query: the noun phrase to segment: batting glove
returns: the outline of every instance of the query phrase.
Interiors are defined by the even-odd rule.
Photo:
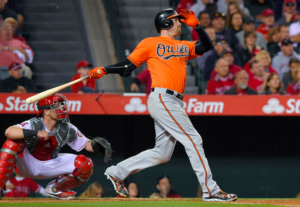
[[[183,9],[180,13],[185,19],[181,19],[181,23],[182,22],[191,27],[195,28],[199,26],[200,24],[197,18],[196,17],[196,16],[192,10]]]
[[[99,79],[106,74],[107,74],[107,72],[104,67],[99,67],[95,68],[89,71],[90,78],[95,79]]]

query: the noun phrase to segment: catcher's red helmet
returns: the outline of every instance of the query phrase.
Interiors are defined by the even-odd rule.
[[[68,101],[66,97],[62,94],[56,93],[56,94],[49,96],[37,102],[37,107],[39,111],[37,115],[38,118],[42,113],[43,113],[45,109],[53,109],[55,114],[58,119],[59,120],[65,123],[68,123],[69,121],[68,108]]]

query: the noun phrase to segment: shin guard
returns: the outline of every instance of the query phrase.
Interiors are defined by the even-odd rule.
[[[90,176],[92,175],[93,171],[93,163],[91,159],[83,155],[78,155],[75,160],[74,165],[75,165],[75,169],[72,174],[69,174],[62,177],[63,178],[56,179],[55,185],[53,185],[52,190],[55,193],[59,191],[63,191],[64,192],[68,190],[72,189],[87,182]]]
[[[6,183],[10,178],[14,169],[15,165],[15,155],[20,154],[23,150],[25,146],[25,144],[24,140],[17,140],[7,139],[4,144],[1,150],[0,151],[0,189],[4,187]]]

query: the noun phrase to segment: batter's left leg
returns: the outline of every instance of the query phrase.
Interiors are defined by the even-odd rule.
[[[155,122],[156,139],[155,148],[144,151],[135,156],[129,158],[119,163],[116,166],[112,166],[107,169],[105,173],[112,182],[116,191],[121,195],[125,197],[128,195],[127,191],[123,184],[123,180],[127,178],[131,174],[137,173],[142,170],[159,164],[164,163],[169,161],[173,153],[176,142],[176,140],[162,127],[163,126],[156,121]]]

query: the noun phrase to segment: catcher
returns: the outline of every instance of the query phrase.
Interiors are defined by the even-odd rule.
[[[74,199],[76,192],[69,190],[87,182],[93,171],[93,164],[92,160],[84,155],[79,155],[59,153],[60,149],[66,144],[76,151],[86,150],[100,155],[104,155],[104,163],[110,162],[112,150],[110,144],[106,139],[97,137],[92,140],[87,138],[73,125],[69,122],[68,105],[68,99],[63,95],[57,93],[42,100],[37,103],[38,112],[37,116],[21,123],[10,127],[6,129],[5,134],[8,138],[0,151],[0,189],[4,190],[5,184],[9,179],[14,169],[16,173],[21,176],[37,179],[57,178],[46,185],[45,196],[61,199]]]

